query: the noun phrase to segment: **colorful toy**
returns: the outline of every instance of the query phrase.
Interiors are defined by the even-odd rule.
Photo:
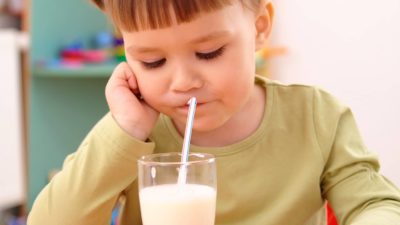
[[[275,48],[269,47],[265,47],[260,50],[256,52],[256,73],[263,76],[269,76],[269,59],[275,56],[283,55],[287,52],[286,48],[280,47],[273,47]]]
[[[114,39],[114,53],[115,59],[119,62],[127,61],[126,60],[124,47],[124,43],[122,37],[120,35],[116,35]]]

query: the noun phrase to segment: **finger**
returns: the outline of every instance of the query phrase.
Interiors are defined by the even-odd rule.
[[[142,100],[143,98],[141,95],[139,86],[138,85],[136,77],[134,73],[131,69],[129,65],[127,63],[123,63],[120,69],[124,71],[125,77],[125,78],[127,81],[130,89],[135,95],[138,99]]]
[[[138,87],[136,77],[130,67],[126,62],[121,63],[121,64],[119,69],[123,71],[122,72],[124,76],[119,78],[122,79],[128,82],[128,85],[131,90],[135,90],[139,88]]]
[[[136,80],[136,78],[133,72],[127,63],[123,62],[118,65],[114,70],[112,75],[110,78],[106,88],[106,92],[109,91],[113,91],[116,89],[122,88],[126,90],[131,90],[135,95],[140,93]]]

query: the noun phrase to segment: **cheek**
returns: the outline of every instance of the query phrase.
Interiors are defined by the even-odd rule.
[[[255,65],[252,59],[254,54],[250,54],[247,52],[241,52],[241,54],[237,54],[229,59],[227,64],[225,65],[225,69],[223,79],[219,80],[219,83],[222,84],[221,88],[225,89],[225,93],[229,95],[229,101],[232,101],[232,104],[238,104],[240,105],[249,97],[254,86],[255,72]]]
[[[137,84],[139,88],[139,90],[144,99],[152,106],[157,105],[157,101],[161,95],[164,89],[162,85],[163,84],[162,80],[161,80],[156,77],[159,77],[156,73],[145,70],[140,64],[139,62],[135,62],[128,59],[127,57],[127,61],[133,72],[136,78]]]
[[[226,67],[232,72],[236,74],[243,74],[240,78],[238,76],[237,79],[243,78],[242,76],[244,75],[244,77],[253,76],[255,71],[255,52],[253,48],[251,46],[253,45],[249,41],[245,41],[248,39],[243,38],[239,40],[241,41],[237,41],[228,58]]]
[[[162,86],[162,82],[160,80],[156,80],[142,75],[137,77],[138,84],[141,94],[144,98],[149,104],[156,103],[161,97],[164,90]]]
[[[250,82],[250,83],[254,82],[255,70],[254,53],[247,51],[248,52],[242,51],[237,51],[229,57],[223,65],[224,69],[223,74],[224,80],[220,80],[227,85],[231,84],[236,86],[241,84],[245,86]]]

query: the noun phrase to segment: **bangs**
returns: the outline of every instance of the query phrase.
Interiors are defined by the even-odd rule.
[[[239,0],[104,0],[103,3],[104,10],[118,29],[124,30],[129,32],[136,31],[165,28],[170,26],[175,23],[179,24],[192,21],[198,17],[201,13],[205,13],[215,11],[232,4],[233,2]],[[245,2],[249,0],[243,0],[240,2]]]

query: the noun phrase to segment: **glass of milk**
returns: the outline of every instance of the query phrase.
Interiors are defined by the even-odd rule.
[[[186,163],[181,163],[181,153],[164,153],[145,156],[138,160],[138,172],[139,194],[142,219],[143,225],[214,225],[215,218],[216,198],[217,183],[216,172],[215,158],[212,154],[194,153],[190,153]],[[184,175],[184,182],[180,177],[178,183],[178,177]]]

